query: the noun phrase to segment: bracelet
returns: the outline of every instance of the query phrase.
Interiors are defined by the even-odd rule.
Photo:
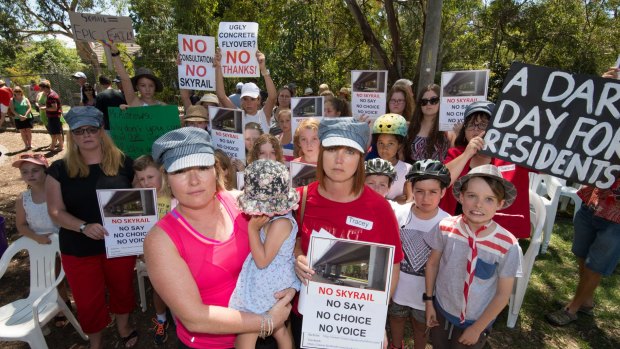
[[[271,315],[269,314],[264,314],[261,319],[261,321],[259,333],[259,338],[264,339],[272,335],[274,330],[273,319]]]
[[[264,332],[265,324],[265,317],[261,317],[261,321],[260,325],[259,336],[261,339],[265,339],[266,337]]]
[[[117,57],[120,56],[120,51],[116,51],[118,52],[112,52],[109,54],[113,57]]]

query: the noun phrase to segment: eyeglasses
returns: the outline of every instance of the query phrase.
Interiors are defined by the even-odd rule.
[[[431,105],[435,105],[439,103],[439,98],[437,97],[433,97],[429,99],[423,98],[420,101],[421,106],[425,106],[429,104],[430,103]]]
[[[85,128],[74,129],[76,130],[71,130],[72,134],[78,136],[80,136],[84,134],[84,133],[88,133],[90,135],[96,134],[100,129],[101,128],[93,127],[83,127]]]
[[[24,92],[20,91],[13,91],[15,95],[16,94],[21,94]]]
[[[471,123],[467,125],[466,130],[467,130],[471,131],[477,129],[480,131],[484,131],[487,129],[488,125],[488,123]]]
[[[20,155],[19,159],[46,159],[44,155],[43,154],[39,154],[35,153],[36,154],[24,154]]]
[[[390,99],[390,101],[388,102],[395,104],[400,104],[405,103],[405,100],[403,99]]]

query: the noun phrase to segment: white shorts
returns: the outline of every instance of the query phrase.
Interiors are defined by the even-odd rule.
[[[9,106],[8,105],[0,104],[0,111],[2,114],[3,115],[7,113],[9,109]]]

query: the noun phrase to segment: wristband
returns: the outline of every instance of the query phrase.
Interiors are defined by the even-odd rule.
[[[425,293],[423,293],[422,298],[423,301],[433,301],[435,298],[434,294],[433,296],[427,296],[427,294]]]

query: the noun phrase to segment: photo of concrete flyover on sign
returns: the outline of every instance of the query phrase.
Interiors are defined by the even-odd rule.
[[[155,197],[152,189],[131,189],[127,190],[98,190],[98,198],[104,218],[119,217],[150,216],[156,215]]]
[[[386,72],[382,71],[354,71],[352,75],[353,77],[353,92],[374,92],[385,93],[386,82]]]
[[[316,273],[311,281],[322,283],[370,290],[385,291],[387,287],[388,269],[390,262],[390,249],[386,247],[351,241],[315,238],[312,249],[311,264]]]
[[[237,133],[243,133],[243,122],[242,120],[243,114],[242,110],[231,109],[223,108],[212,108],[218,110],[212,118],[211,124],[213,129],[223,131]]]

